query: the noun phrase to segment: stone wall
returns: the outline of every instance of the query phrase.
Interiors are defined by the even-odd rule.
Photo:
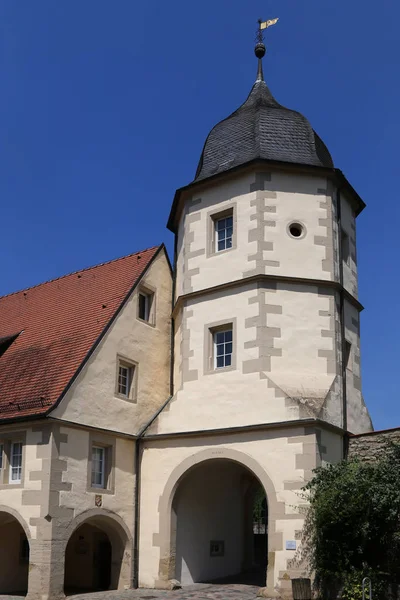
[[[383,455],[386,450],[386,445],[388,441],[394,442],[400,444],[400,427],[393,429],[373,432],[352,436],[349,440],[348,458],[358,457],[365,461],[372,462]]]

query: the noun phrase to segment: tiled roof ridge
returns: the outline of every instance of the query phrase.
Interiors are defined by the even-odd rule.
[[[0,296],[0,300],[15,295],[32,290],[49,283],[52,283],[77,274],[93,270],[97,268],[129,258],[153,250],[161,248],[163,245],[163,243],[158,245],[149,247],[145,249],[134,252],[130,254],[119,257],[94,265],[77,270],[34,285],[27,288],[25,288]]]

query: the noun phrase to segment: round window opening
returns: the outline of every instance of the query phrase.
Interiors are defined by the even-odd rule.
[[[299,223],[293,223],[289,225],[289,232],[291,236],[295,238],[299,238],[303,236],[304,234],[304,226]]]

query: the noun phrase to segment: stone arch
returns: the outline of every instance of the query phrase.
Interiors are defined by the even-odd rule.
[[[28,540],[30,543],[31,537],[31,533],[28,525],[21,515],[14,509],[8,506],[4,505],[0,505],[0,513],[2,512],[7,513],[14,517],[19,523],[23,529]]]
[[[102,589],[123,589],[132,585],[132,535],[122,518],[117,514],[106,509],[97,508],[87,510],[81,513],[73,520],[65,531],[64,544],[64,589],[74,589],[91,590],[97,588]],[[87,569],[75,569],[73,565],[87,561]],[[104,581],[104,572],[109,569],[109,582],[102,588]],[[103,581],[99,583],[98,576],[103,576]]]
[[[274,588],[274,576],[275,552],[283,549],[283,543],[282,534],[276,532],[276,518],[284,518],[285,512],[285,504],[278,501],[274,485],[270,477],[257,461],[247,453],[226,447],[212,447],[200,451],[184,459],[171,473],[159,501],[159,533],[155,535],[154,544],[160,547],[160,557],[158,587],[164,587],[168,580],[174,578],[175,563],[174,531],[176,527],[172,506],[175,493],[182,479],[196,466],[206,461],[218,459],[225,459],[236,463],[248,469],[263,487],[266,495],[268,507],[268,564],[266,578],[266,586],[273,594]]]
[[[30,550],[31,534],[28,526],[26,522],[17,511],[10,507],[5,505],[0,505],[0,560],[2,567],[0,571],[0,594],[26,594],[28,589]]]
[[[107,509],[101,508],[95,508],[93,509],[88,509],[77,515],[71,522],[69,526],[66,530],[64,536],[67,541],[75,530],[82,524],[89,519],[106,517],[111,520],[115,522],[124,532],[129,540],[132,542],[132,535],[129,529],[121,517],[116,513]]]

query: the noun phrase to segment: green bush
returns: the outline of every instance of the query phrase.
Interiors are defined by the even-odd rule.
[[[385,455],[372,464],[354,460],[349,460],[317,469],[312,480],[303,489],[309,504],[304,531],[303,543],[307,560],[315,575],[315,587],[323,598],[334,597],[341,587],[345,600],[361,600],[361,583],[364,576],[371,576],[374,599],[387,598],[387,589],[389,584],[396,586],[400,583],[400,445],[388,444]]]

